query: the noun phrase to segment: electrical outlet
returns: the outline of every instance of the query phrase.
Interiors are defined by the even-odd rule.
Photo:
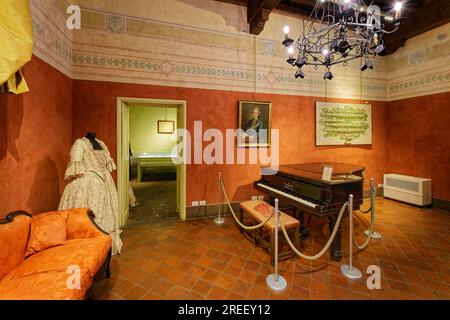
[[[192,207],[198,207],[199,205],[198,201],[193,201],[192,203]]]
[[[206,202],[207,201],[203,200],[199,202],[200,206],[206,206]]]
[[[258,200],[264,200],[264,195],[259,195],[258,198]]]
[[[258,197],[256,196],[252,196],[251,199],[254,200],[258,200]]]

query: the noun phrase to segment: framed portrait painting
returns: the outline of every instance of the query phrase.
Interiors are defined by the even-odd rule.
[[[334,103],[322,102],[316,102],[316,146],[360,145],[372,145],[372,106],[368,104]]]
[[[270,147],[271,113],[271,102],[253,101],[245,101],[243,100],[239,102],[238,131],[237,136],[237,147]]]

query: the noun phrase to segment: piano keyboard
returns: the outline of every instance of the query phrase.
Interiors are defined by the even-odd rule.
[[[268,186],[261,183],[258,183],[257,185],[262,188],[270,191],[274,193],[279,194],[285,197],[303,204],[304,205],[305,205],[312,208],[316,208],[317,205],[313,203],[303,199],[284,192],[279,190],[279,189],[272,188]]]

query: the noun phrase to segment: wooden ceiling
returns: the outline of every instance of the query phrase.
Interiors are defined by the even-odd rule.
[[[386,54],[394,53],[398,48],[403,46],[406,40],[420,34],[450,22],[450,0],[402,0],[403,4],[402,16],[406,18],[404,24],[394,33],[385,36],[385,45],[387,49]],[[222,2],[235,4],[247,7],[247,20],[249,24],[251,34],[259,35],[264,28],[265,23],[268,19],[271,12],[275,10],[296,14],[309,17],[310,14],[317,0],[215,0]],[[373,0],[374,4],[378,5],[384,13],[393,15],[393,7],[396,0]],[[365,3],[370,4],[369,0]]]

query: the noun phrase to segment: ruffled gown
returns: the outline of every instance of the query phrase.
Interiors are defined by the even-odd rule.
[[[102,229],[110,234],[112,238],[112,253],[116,254],[120,253],[122,246],[122,242],[120,238],[118,202],[118,197],[116,188],[110,172],[116,169],[116,167],[105,144],[100,140],[96,139],[104,150],[94,150],[90,141],[86,138],[76,139],[70,153],[70,161],[66,170],[65,179],[69,181],[64,190],[59,206],[60,210],[75,208],[90,208],[95,215],[95,221]]]

